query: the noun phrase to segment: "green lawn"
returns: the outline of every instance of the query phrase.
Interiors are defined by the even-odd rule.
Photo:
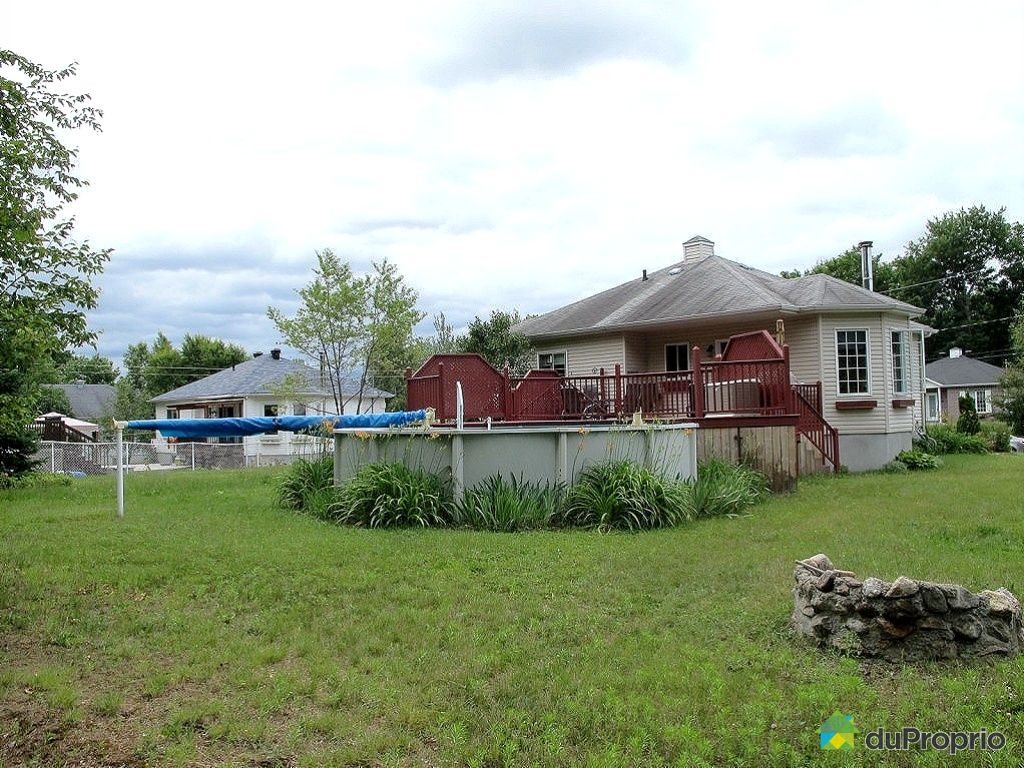
[[[1024,661],[908,668],[869,666],[797,643],[788,632],[793,560],[826,551],[839,567],[892,579],[901,574],[1024,593],[1024,456],[949,457],[943,469],[925,474],[852,476],[805,481],[798,493],[758,506],[747,518],[700,521],[675,530],[630,534],[563,532],[499,534],[445,530],[371,531],[338,528],[274,508],[272,471],[155,473],[127,478],[127,518],[116,520],[112,478],[78,480],[72,487],[0,492],[0,765],[236,765],[240,766],[403,765],[1019,765],[1024,737]],[[1005,751],[951,759],[941,753],[821,753],[815,730],[836,709],[855,716],[859,728],[1000,729],[1009,737]]]

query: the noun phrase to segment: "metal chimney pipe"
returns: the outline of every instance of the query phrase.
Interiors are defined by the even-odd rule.
[[[863,241],[858,244],[861,257],[862,281],[862,286],[868,290],[874,291],[873,280],[873,264],[872,253],[873,241]]]

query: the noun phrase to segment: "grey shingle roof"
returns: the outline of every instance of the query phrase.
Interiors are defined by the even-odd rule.
[[[318,396],[330,396],[330,390],[321,385],[319,373],[300,361],[282,358],[276,360],[269,354],[244,361],[236,365],[152,398],[152,403],[184,402],[224,397],[238,397],[272,394],[274,388],[281,385],[285,377],[292,376],[294,383],[305,382],[305,388],[298,386],[299,394]],[[367,386],[363,395],[370,398],[384,397],[394,397],[393,393]],[[358,390],[358,382],[348,382],[344,394],[355,394]]]
[[[926,378],[944,386],[985,385],[994,385],[998,383],[1006,371],[999,367],[983,361],[964,356],[953,358],[945,357],[932,362],[926,365]]]
[[[109,416],[117,390],[112,385],[104,384],[57,384],[51,386],[61,390],[67,395],[73,416],[83,420],[94,420],[104,416]]]
[[[518,330],[530,337],[591,334],[700,319],[766,312],[793,313],[820,311],[898,311],[916,317],[924,312],[919,308],[821,273],[789,280],[715,255],[700,260],[687,264],[681,262],[651,273],[646,281],[638,278],[519,324]]]

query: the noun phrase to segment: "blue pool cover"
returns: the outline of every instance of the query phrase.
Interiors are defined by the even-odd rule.
[[[261,434],[269,431],[312,432],[318,431],[328,424],[331,429],[360,428],[384,428],[405,425],[426,419],[426,410],[413,411],[346,415],[294,416],[234,418],[135,420],[127,421],[127,427],[133,429],[158,430],[166,437],[182,438],[199,437],[234,437]]]

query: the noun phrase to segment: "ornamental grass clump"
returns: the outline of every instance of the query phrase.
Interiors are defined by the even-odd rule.
[[[566,493],[562,485],[528,481],[514,476],[506,479],[500,475],[492,475],[465,492],[462,502],[456,505],[453,514],[453,524],[476,529],[503,532],[541,529],[550,526],[558,517]]]
[[[671,527],[688,519],[688,489],[686,484],[665,478],[649,469],[630,461],[613,461],[587,467],[580,475],[576,484],[569,489],[564,505],[553,522],[565,527],[578,527],[602,530],[636,530]]]
[[[372,528],[411,527],[434,527],[448,525],[452,519],[452,496],[450,484],[437,476],[421,470],[408,468],[399,463],[376,463],[363,466],[349,481],[338,490],[338,497],[327,510],[327,517],[339,523]]]
[[[697,479],[688,484],[689,493],[687,513],[693,519],[721,516],[733,516],[739,514],[743,509],[767,499],[770,495],[769,483],[764,475],[745,465],[736,465],[715,459],[700,463]]]
[[[333,459],[331,455],[324,455],[313,459],[300,458],[289,464],[279,483],[277,490],[277,498],[279,505],[287,509],[303,511],[318,517],[325,517],[329,506],[335,499],[335,490],[333,484]]]

